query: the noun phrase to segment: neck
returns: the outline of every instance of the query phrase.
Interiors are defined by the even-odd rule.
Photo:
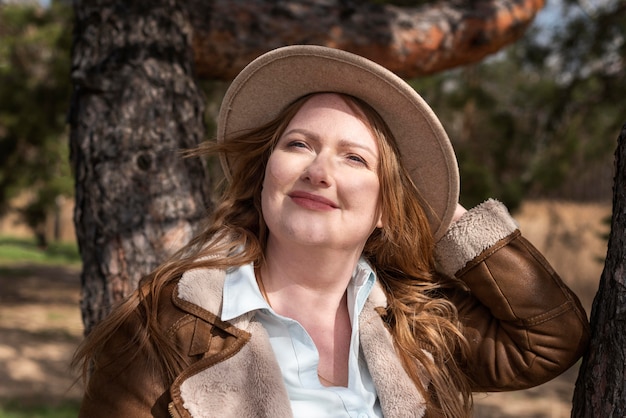
[[[281,314],[290,313],[294,310],[315,308],[319,312],[336,312],[341,303],[361,253],[361,248],[357,251],[342,251],[334,249],[318,248],[298,248],[294,246],[282,246],[270,239],[266,251],[266,263],[261,267],[260,271],[264,286],[273,308]]]

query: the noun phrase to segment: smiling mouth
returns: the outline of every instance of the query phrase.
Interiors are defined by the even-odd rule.
[[[328,210],[337,209],[338,205],[334,202],[324,197],[309,193],[296,191],[289,194],[289,196],[294,202],[300,206],[311,209],[318,210]]]

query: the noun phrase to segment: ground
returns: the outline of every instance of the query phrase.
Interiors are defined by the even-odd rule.
[[[13,266],[0,268],[0,362],[0,402],[7,400],[18,400],[27,404],[57,404],[69,399],[76,399],[81,396],[82,388],[79,384],[72,386],[73,379],[69,369],[69,364],[72,354],[82,337],[82,325],[79,308],[79,268],[39,266]]]
[[[0,268],[0,403],[9,400],[38,404],[45,403],[56,404],[81,398],[82,386],[74,383],[75,379],[68,367],[73,352],[81,340],[82,330],[79,308],[79,268],[24,265]],[[589,312],[603,265],[600,261],[606,250],[605,234],[607,229],[602,221],[611,211],[606,205],[578,205],[539,202],[525,205],[516,216],[526,236],[535,243],[580,297]],[[564,418],[570,416],[572,394],[577,374],[577,365],[551,382],[529,390],[498,394],[479,394],[475,396],[476,409],[475,417],[488,418]]]

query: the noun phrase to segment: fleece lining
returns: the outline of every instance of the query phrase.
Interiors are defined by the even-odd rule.
[[[451,225],[447,232],[435,246],[435,255],[438,271],[452,278],[470,261],[477,257],[482,252],[518,229],[518,225],[501,202],[490,199],[465,213],[461,218]]]

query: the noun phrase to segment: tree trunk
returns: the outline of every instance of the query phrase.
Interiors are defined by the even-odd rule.
[[[379,63],[404,78],[418,77],[458,66],[477,62],[519,39],[544,5],[545,0],[494,0],[425,2],[421,7],[401,7],[369,1],[353,0],[190,0],[193,4],[194,47],[197,73],[200,77],[231,79],[250,61],[270,49],[289,44],[315,44],[335,47],[362,55]]]
[[[75,222],[78,242],[83,262],[81,307],[86,333],[109,312],[111,305],[131,292],[141,277],[153,269],[191,237],[198,223],[210,210],[210,184],[204,162],[197,159],[181,159],[178,150],[195,146],[204,136],[203,117],[204,107],[202,95],[194,80],[191,44],[192,32],[186,3],[173,0],[137,0],[131,1],[75,0],[75,28],[72,56],[72,78],[74,90],[69,117],[71,129],[70,137],[71,159],[76,182]]]
[[[607,256],[598,291],[593,303],[590,321],[592,330],[590,347],[583,359],[575,388],[572,414],[572,418],[619,417],[626,417],[626,125],[624,125],[618,140],[618,147],[616,153],[616,171],[614,184],[613,211]]]

